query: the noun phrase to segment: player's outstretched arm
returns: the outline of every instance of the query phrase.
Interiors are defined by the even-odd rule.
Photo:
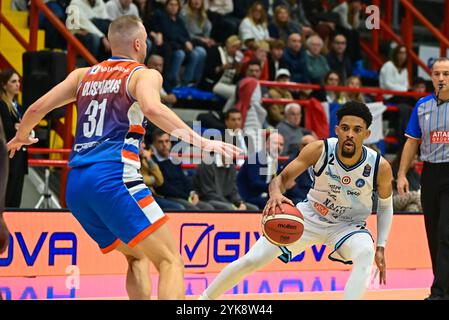
[[[15,137],[7,143],[7,148],[10,153],[10,157],[13,157],[16,150],[20,149],[24,145],[29,145],[37,142],[39,140],[35,138],[30,138],[30,134],[33,128],[52,110],[65,105],[76,100],[76,92],[80,81],[89,68],[82,68],[73,71],[68,75],[66,79],[57,85],[30,106],[25,113],[22,119]]]
[[[130,92],[137,100],[143,112],[147,118],[157,126],[171,135],[200,148],[206,151],[213,151],[227,156],[233,158],[242,152],[242,150],[230,144],[224,143],[220,141],[214,141],[203,138],[195,132],[170,109],[161,102],[160,95],[160,90],[162,86],[162,77],[158,71],[149,69],[142,69],[135,72],[130,81],[129,88]]]
[[[324,145],[324,141],[315,141],[305,146],[304,148],[295,159],[286,166],[279,175],[272,180],[269,186],[269,191],[270,197],[263,211],[263,215],[271,215],[275,213],[276,207],[279,207],[283,213],[281,205],[284,201],[293,205],[292,201],[282,195],[286,191],[286,186],[289,182],[293,181],[301,174],[311,166],[315,165],[318,161],[321,155]]]
[[[379,280],[380,284],[386,284],[386,264],[384,252],[388,237],[391,228],[393,216],[392,184],[393,178],[392,170],[390,164],[382,157],[379,167],[377,182],[378,192],[379,200],[378,198],[377,223],[377,244],[375,257],[375,261],[379,271]]]

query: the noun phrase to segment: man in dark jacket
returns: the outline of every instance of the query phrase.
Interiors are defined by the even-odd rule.
[[[214,163],[210,164],[203,163],[199,165],[193,179],[194,189],[198,193],[202,200],[207,202],[213,206],[216,210],[258,210],[258,206],[244,202],[238,192],[236,181],[237,181],[237,172],[235,164],[231,163],[225,163],[220,155],[216,155]]]
[[[164,183],[160,186],[155,188],[157,194],[181,204],[188,210],[215,210],[212,206],[200,200],[199,196],[193,189],[191,183],[184,173],[180,164],[175,164],[170,156],[171,143],[169,134],[157,128],[153,132],[152,144],[154,152],[152,159],[158,164],[164,178]]]
[[[347,42],[346,37],[342,34],[338,34],[334,36],[332,43],[332,47],[331,51],[327,54],[327,59],[330,69],[331,70],[335,71],[339,74],[341,83],[345,84],[347,79],[352,75],[352,63],[350,59],[346,54]]]
[[[270,182],[279,170],[278,156],[282,151],[284,144],[284,139],[279,133],[272,133],[266,140],[266,148],[254,154],[250,155],[240,169],[237,178],[237,182],[239,193],[245,201],[256,205],[261,209],[263,209],[268,199],[268,186]]]
[[[305,61],[305,51],[302,47],[302,38],[300,34],[296,33],[292,33],[288,38],[287,47],[285,48],[283,58],[287,64],[289,70],[291,74],[291,79],[293,82],[306,83],[310,82],[307,72]]]

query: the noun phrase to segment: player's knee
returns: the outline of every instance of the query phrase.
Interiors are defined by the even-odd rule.
[[[160,261],[158,269],[168,268],[177,270],[179,272],[184,272],[184,264],[180,255],[174,254],[168,254],[162,259]]]
[[[138,257],[127,255],[124,256],[126,257],[128,264],[128,266],[133,269],[145,270],[145,268],[148,268],[149,263],[146,257]]]
[[[361,263],[368,266],[371,266],[372,262],[373,262],[375,253],[372,245],[361,245],[355,250],[354,251],[353,257],[352,259],[355,264],[359,264]]]

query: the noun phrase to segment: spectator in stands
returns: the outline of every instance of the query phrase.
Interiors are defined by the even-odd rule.
[[[60,33],[50,22],[45,16],[43,12],[39,12],[39,28],[45,30],[45,47],[51,49],[66,49],[66,41],[64,37]],[[64,25],[67,18],[66,10],[69,4],[70,4],[70,0],[47,0],[43,2]]]
[[[149,7],[151,5],[149,0],[133,0],[133,2],[137,8],[138,10],[139,15],[138,16],[145,22],[146,13],[147,7]]]
[[[263,128],[266,120],[267,112],[262,105],[262,91],[258,82],[261,72],[260,62],[258,60],[254,60],[249,63],[245,77],[239,84],[238,89],[238,101],[235,106],[242,114],[242,118],[243,128],[245,132],[256,131]]]
[[[15,137],[17,129],[24,111],[17,101],[17,96],[19,92],[20,84],[19,75],[10,69],[5,69],[0,74],[0,120],[2,123],[6,140],[9,141]],[[9,171],[5,202],[6,207],[16,208],[20,207],[22,197],[22,193],[25,175],[28,173],[28,156],[26,147],[23,147],[19,150],[18,150],[13,158],[9,159]],[[3,180],[5,177],[1,177]]]
[[[347,91],[342,93],[342,97],[343,103],[350,101],[355,101],[363,103],[366,103],[366,99],[367,100],[363,94],[364,93],[358,92]],[[350,88],[354,88],[358,89],[362,87],[362,82],[360,77],[358,76],[350,76],[352,77],[348,78],[345,85]]]
[[[29,9],[29,1],[27,0],[12,0],[11,3],[11,9],[15,11],[28,11]]]
[[[152,148],[147,149],[146,144],[142,142],[140,150],[141,172],[143,179],[144,183],[150,188],[152,193],[155,200],[163,210],[185,210],[184,206],[174,201],[169,200],[157,195],[153,187],[159,187],[164,183],[164,179],[161,171],[158,165],[152,158]]]
[[[402,45],[397,45],[394,49],[392,53],[392,59],[386,62],[382,67],[380,71],[379,80],[379,84],[382,89],[392,90],[399,91],[406,91],[409,89],[409,85],[407,65],[407,51],[406,47]],[[392,95],[383,95],[386,101],[392,103],[396,103],[396,101]]]
[[[248,137],[243,134],[242,127],[242,116],[240,111],[234,108],[232,108],[226,112],[224,117],[225,125],[225,141],[234,145],[238,147],[243,150],[243,155],[248,155]],[[237,165],[242,165],[245,159],[237,159]]]
[[[422,213],[421,197],[421,193],[420,176],[416,169],[417,155],[415,155],[414,159],[411,161],[410,166],[407,172],[406,177],[409,183],[409,192],[399,195],[396,185],[396,181],[401,159],[403,147],[399,149],[393,162],[392,167],[394,179],[393,206],[395,212],[409,212]]]
[[[180,73],[181,67],[184,62],[186,63],[182,81],[182,85],[191,85],[200,81],[203,74],[205,61],[207,55],[206,51],[203,47],[194,45],[183,21],[179,16],[180,6],[181,8],[180,0],[168,0],[165,4],[165,10],[158,15],[155,15],[155,20],[154,24],[163,35],[164,41],[168,46],[171,53],[170,57],[164,56],[167,62],[167,66],[165,75],[172,88],[179,84],[178,77]]]
[[[299,151],[299,141],[306,135],[314,135],[314,133],[307,129],[301,127],[302,113],[302,109],[300,105],[296,103],[291,103],[286,105],[284,114],[285,120],[281,121],[277,127],[278,132],[282,135],[286,143],[285,147],[280,155],[292,157],[296,155]]]
[[[208,18],[205,7],[204,0],[187,0],[187,1],[182,10],[180,15],[185,25],[193,44],[196,46],[201,46],[207,49],[212,47],[216,45],[215,41],[210,37],[212,28],[212,24]]]
[[[291,20],[296,23],[300,25],[302,32],[303,36],[309,36],[314,32],[309,21],[306,16],[303,5],[304,1],[302,0],[274,0],[273,7],[275,8],[280,5],[286,7],[289,13]]]
[[[294,33],[288,37],[287,47],[284,51],[284,60],[286,61],[289,70],[291,74],[291,79],[293,82],[304,83],[310,83],[307,73],[305,62],[305,52],[302,48],[302,38],[300,34]]]
[[[326,74],[330,69],[326,59],[321,53],[324,45],[323,40],[317,35],[312,35],[306,40],[307,52],[305,58],[306,69],[309,78],[311,82],[316,84],[320,84],[324,83],[324,78]]]
[[[284,53],[285,45],[284,41],[280,40],[274,40],[270,42],[270,51],[268,55],[269,78],[270,81],[274,81],[276,77],[276,72],[280,69],[285,68],[283,69],[288,69],[288,67],[287,63],[284,58]]]
[[[103,0],[71,0],[70,6],[78,9],[72,14],[79,14],[76,20],[71,14],[67,18],[66,24],[68,28],[86,47],[99,61],[106,59],[110,52],[110,45],[107,36],[108,28],[111,20],[106,9],[106,6]]]
[[[268,186],[272,179],[279,171],[278,155],[283,151],[284,139],[280,134],[273,132],[266,139],[266,148],[256,153],[251,154],[240,169],[237,178],[237,184],[239,192],[243,200],[258,206],[260,210],[263,209],[268,199]],[[294,186],[294,181],[293,183],[288,189]]]
[[[232,0],[208,0],[208,9],[207,13],[210,20],[212,24],[212,28],[211,37],[219,43],[224,43],[231,35],[238,34],[240,19],[233,15],[234,5]]]
[[[138,9],[139,13],[147,32],[149,38],[151,42],[151,53],[160,55],[166,58],[170,56],[170,49],[168,45],[164,42],[164,38],[157,25],[155,25],[156,17],[161,15],[164,9],[157,9],[158,3],[152,0],[134,0],[134,3]]]
[[[239,27],[239,36],[243,43],[244,48],[252,49],[256,41],[265,40],[270,40],[268,28],[268,19],[267,14],[263,6],[260,2],[256,1],[251,6],[248,11],[247,15],[242,21]]]
[[[180,164],[173,163],[171,156],[170,158],[171,143],[169,134],[157,128],[153,132],[152,144],[154,153],[152,157],[153,159],[158,165],[163,175],[164,182],[160,187],[155,187],[155,191],[160,195],[169,200],[179,203],[188,210],[213,210],[212,206],[200,200],[198,194],[193,189],[191,183],[184,173]]]
[[[259,80],[269,80],[269,69],[268,52],[271,50],[267,41],[255,41],[251,49],[246,50],[244,56],[242,63],[241,74],[245,74],[249,61],[256,60],[260,61],[261,67],[261,72]]]
[[[333,8],[332,12],[337,13],[340,19],[339,29],[345,34],[349,44],[348,49],[348,54],[353,62],[362,59],[359,38],[359,34],[358,30],[361,24],[362,2],[361,0],[348,0],[341,3]]]
[[[267,119],[269,124],[275,128],[280,122],[284,120],[284,114],[285,104],[272,104],[267,106],[268,111],[268,115]],[[293,96],[288,88],[276,87],[271,87],[269,90],[269,97],[275,99],[287,99],[292,100]],[[288,69],[279,69],[276,75],[276,80],[274,81],[281,82],[290,82],[290,73]]]
[[[258,210],[258,206],[243,201],[237,189],[237,171],[235,163],[227,163],[221,155],[215,155],[215,161],[211,164],[207,164],[203,163],[199,165],[193,179],[194,189],[204,201],[213,206],[215,210]]]
[[[362,11],[362,0],[346,0],[348,1],[343,1],[338,5],[331,10],[336,13],[340,16],[340,22],[342,26],[347,29],[358,29],[360,25],[361,21],[360,15]]]
[[[295,179],[295,183],[285,194],[286,197],[293,201],[294,204],[305,200],[308,192],[312,186],[313,182],[312,178],[313,174],[313,168],[311,167],[304,172]],[[282,164],[281,168],[283,169],[286,166],[297,157],[300,151],[308,144],[317,140],[317,138],[312,135],[306,135],[301,138],[297,154],[291,156],[287,162]]]
[[[147,66],[150,68],[155,69],[161,73],[162,75],[163,73],[164,65],[164,61],[163,57],[155,54],[152,54],[148,60]],[[163,86],[160,93],[161,99],[162,102],[170,107],[176,104],[177,100],[176,96],[172,93],[167,93]]]
[[[241,42],[239,38],[235,35],[232,35],[226,41],[225,46],[216,46],[210,49],[207,57],[202,87],[203,89],[211,91],[227,100],[234,96],[236,88],[236,76],[239,74],[241,66],[241,62],[243,54],[240,52]]]
[[[333,39],[332,43],[332,47],[330,51],[327,56],[327,61],[330,69],[336,71],[339,75],[341,82],[345,83],[348,77],[352,76],[352,63],[350,59],[346,53],[347,43],[346,37],[342,34],[336,34]]]
[[[331,70],[325,76],[324,81],[324,85],[321,86],[319,90],[314,90],[311,96],[317,99],[322,102],[333,103],[343,103],[342,95],[341,91],[326,90],[324,87],[327,86],[341,86],[340,78],[339,74],[335,71]]]
[[[132,4],[132,0],[110,0],[106,3],[106,7],[110,20],[114,20],[120,16],[129,15],[139,16],[139,12],[137,7],[133,2]]]
[[[301,26],[296,22],[290,19],[288,8],[282,5],[280,5],[275,8],[274,13],[274,17],[273,21],[269,24],[268,28],[269,32],[271,38],[283,40],[286,43],[290,34],[295,33],[302,34]]]
[[[383,65],[380,71],[379,78],[379,85],[381,89],[400,91],[408,91],[409,87],[409,79],[407,66],[408,62],[407,55],[407,50],[405,46],[399,45],[393,49],[392,58]],[[405,143],[406,138],[403,135],[408,122],[408,117],[410,113],[409,106],[404,101],[404,97],[389,94],[385,94],[384,97],[386,105],[393,105],[397,106],[400,112],[400,116],[391,112],[385,114],[384,118],[388,120],[388,136],[395,136],[400,142]]]

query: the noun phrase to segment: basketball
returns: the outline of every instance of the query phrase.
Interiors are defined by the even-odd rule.
[[[285,246],[292,244],[301,238],[304,230],[304,221],[303,214],[295,207],[287,203],[283,203],[282,206],[284,213],[276,206],[275,216],[264,216],[262,220],[262,230],[265,237],[271,242],[276,245]]]

